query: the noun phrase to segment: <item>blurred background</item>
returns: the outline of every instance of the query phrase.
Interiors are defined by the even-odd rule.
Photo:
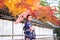
[[[23,1],[22,0],[0,0],[0,40],[24,40],[24,31],[23,31],[24,21],[21,22],[21,23],[18,24],[14,24],[15,21],[15,22],[19,15],[29,9],[32,9],[33,11],[32,13],[37,13],[39,16],[33,14],[33,21],[32,21],[33,27],[35,27],[35,32],[36,32],[36,40],[59,40],[60,39],[60,0],[33,0],[34,1],[34,3],[31,0],[26,0],[26,1],[23,0]],[[38,7],[36,7],[36,5],[41,5],[40,9]],[[34,17],[34,16],[37,16],[37,18]],[[23,2],[21,3],[21,2]],[[23,4],[25,4],[23,5]],[[36,10],[34,11],[34,10]],[[24,3],[25,2],[25,3]],[[33,5],[32,4],[33,4]],[[31,5],[32,5],[32,6]]]

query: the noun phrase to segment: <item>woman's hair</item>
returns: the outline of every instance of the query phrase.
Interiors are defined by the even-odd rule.
[[[27,15],[26,19],[28,19],[29,16],[32,16],[30,15],[31,14]]]

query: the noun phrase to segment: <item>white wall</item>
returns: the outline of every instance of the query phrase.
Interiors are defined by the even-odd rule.
[[[12,22],[7,20],[2,20],[2,19],[0,19],[0,35],[12,35]],[[35,27],[35,32],[36,32],[36,35],[40,35],[40,36],[37,36],[37,38],[42,38],[42,37],[53,37],[53,30],[52,29],[42,28],[42,27],[32,26]],[[20,23],[19,24],[13,24],[13,29],[15,30],[13,32],[14,32],[14,35],[24,35],[24,33],[23,33],[23,26],[24,26],[24,24]],[[0,39],[3,39],[4,40],[4,38],[6,38],[6,40],[11,40],[12,39],[12,37],[0,37]],[[21,39],[22,38],[22,36],[15,36],[13,37],[14,39]],[[44,36],[44,35],[47,35],[47,36]],[[42,35],[43,35],[43,36]],[[23,38],[24,38],[24,37]]]

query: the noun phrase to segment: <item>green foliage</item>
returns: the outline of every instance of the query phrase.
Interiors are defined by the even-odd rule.
[[[59,1],[59,7],[58,5],[59,11],[59,15],[60,13],[60,0]],[[59,18],[60,20],[60,15]]]
[[[60,37],[60,28],[55,28],[55,30],[57,34],[58,37]]]
[[[41,0],[40,5],[47,6],[48,6],[48,2],[45,1],[47,0]]]

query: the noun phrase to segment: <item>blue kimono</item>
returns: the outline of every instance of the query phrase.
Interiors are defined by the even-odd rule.
[[[24,29],[25,38],[30,38],[30,40],[32,40],[32,33],[30,31],[30,27],[32,27],[32,25],[28,20],[27,22],[26,20],[25,25],[23,29]]]
[[[27,21],[26,21],[23,29],[24,29],[25,38],[30,38],[30,40],[35,39],[36,38],[35,31],[34,29],[31,33],[30,31],[30,27],[32,27],[32,26],[31,22]]]

